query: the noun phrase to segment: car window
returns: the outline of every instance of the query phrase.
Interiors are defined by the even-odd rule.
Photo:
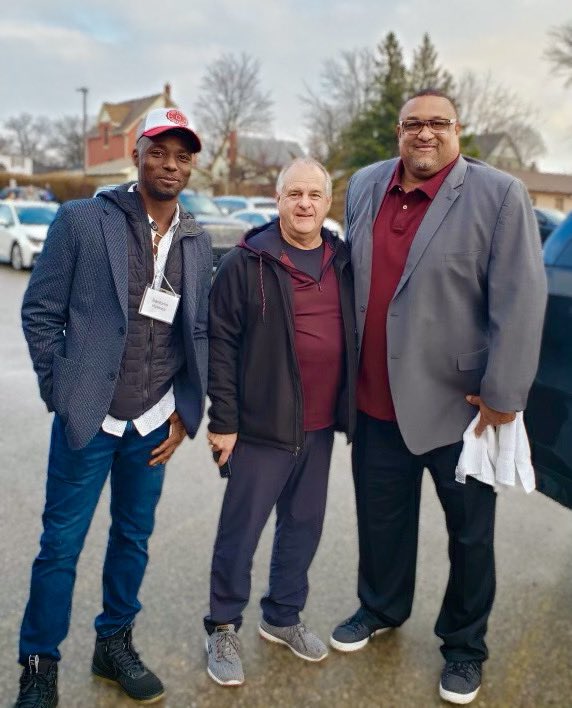
[[[276,206],[276,200],[272,198],[264,198],[266,199],[254,200],[253,203],[253,207],[258,209],[259,208],[272,208]]]
[[[15,207],[19,222],[23,225],[50,225],[54,219],[57,212],[57,207],[47,206],[19,206]]]
[[[267,223],[267,219],[261,214],[254,212],[245,212],[237,216],[237,218],[246,221],[255,226],[259,226]]]
[[[185,192],[181,192],[179,196],[179,200],[183,205],[184,208],[194,214],[212,215],[213,216],[222,217],[223,215],[220,209],[212,199],[204,195]]]
[[[238,210],[243,208],[247,205],[246,200],[242,199],[238,199],[228,198],[223,197],[218,199],[217,202],[222,206],[226,208],[231,211]]]
[[[4,222],[8,225],[13,225],[13,220],[12,213],[9,206],[0,205],[0,221]]]

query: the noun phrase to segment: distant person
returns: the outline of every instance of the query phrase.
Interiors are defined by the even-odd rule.
[[[97,676],[117,683],[130,698],[152,703],[165,693],[160,679],[144,665],[132,643],[132,626],[141,606],[137,598],[148,560],[147,548],[164,479],[165,465],[186,435],[194,437],[202,417],[207,378],[207,302],[212,270],[210,239],[190,214],[181,211],[177,201],[190,176],[192,158],[202,145],[183,114],[173,109],[154,109],[139,126],[133,158],[139,172],[136,185],[102,193],[96,198],[65,203],[56,216],[24,297],[22,312],[23,326],[42,397],[49,411],[55,411],[47,476],[47,492],[40,552],[33,565],[29,599],[21,628],[19,660],[23,667],[17,707],[50,708],[57,705],[57,668],[60,657],[59,646],[68,632],[77,561],[104,483],[111,474],[111,527],[103,574],[103,610],[95,621],[96,637],[92,671]]]
[[[477,432],[512,421],[516,411],[524,409],[537,366],[546,296],[546,286],[539,235],[528,195],[521,182],[483,163],[459,155],[460,124],[454,103],[442,92],[427,89],[403,103],[397,128],[400,157],[365,167],[352,176],[347,191],[346,226],[354,271],[360,362],[357,391],[358,416],[353,455],[360,551],[358,583],[359,610],[334,630],[330,643],[341,652],[362,649],[373,635],[401,625],[410,615],[414,592],[422,469],[429,468],[444,512],[449,536],[450,577],[435,631],[443,642],[441,650],[446,662],[441,676],[440,696],[459,705],[474,700],[481,683],[481,668],[488,655],[485,636],[495,591],[493,536],[496,494],[493,487],[471,478],[464,485],[455,481],[455,469],[462,447],[462,434],[480,410]]]
[[[220,685],[241,685],[244,680],[238,633],[250,594],[252,561],[261,533],[274,507],[277,517],[268,591],[263,600],[259,632],[265,640],[288,646],[298,658],[317,663],[327,656],[327,647],[300,619],[309,590],[307,573],[321,537],[334,430],[342,430],[350,437],[354,426],[354,393],[356,369],[353,287],[346,244],[322,227],[331,203],[331,179],[323,166],[311,159],[302,157],[283,169],[276,182],[279,219],[248,232],[243,243],[224,257],[215,279],[210,300],[209,325],[209,395],[211,402],[208,440],[228,478],[213,555],[209,615],[205,618],[209,676]]]

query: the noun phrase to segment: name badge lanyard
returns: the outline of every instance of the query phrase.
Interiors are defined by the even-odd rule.
[[[146,286],[139,309],[139,313],[143,315],[169,324],[173,323],[180,300],[180,296],[174,290],[165,275],[164,268],[153,279],[152,283]],[[169,289],[169,290],[154,287],[156,282],[162,284],[164,279]]]

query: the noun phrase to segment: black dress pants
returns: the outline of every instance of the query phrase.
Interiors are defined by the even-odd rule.
[[[357,509],[360,555],[358,581],[358,593],[362,606],[387,625],[398,626],[410,616],[414,593],[422,471],[429,468],[445,515],[449,539],[450,574],[444,599],[434,632],[444,641],[441,650],[446,660],[485,660],[488,654],[484,638],[495,592],[494,539],[494,522],[496,493],[492,487],[471,478],[464,484],[455,481],[455,469],[462,447],[462,442],[435,449],[421,455],[415,455],[408,450],[396,423],[378,420],[359,412],[352,457]]]

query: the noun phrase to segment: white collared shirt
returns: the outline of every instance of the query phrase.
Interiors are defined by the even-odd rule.
[[[132,422],[141,436],[145,436],[163,424],[175,410],[175,401],[173,385],[165,395],[151,408]],[[153,288],[161,287],[168,254],[174,235],[180,221],[180,210],[177,202],[175,213],[168,229],[159,242],[157,250],[157,254],[154,258],[154,273]],[[124,434],[127,421],[117,419],[108,414],[105,418],[101,427],[107,433],[120,437]],[[150,236],[152,243],[155,233],[150,226]],[[129,191],[134,191],[138,185],[134,184],[130,186]],[[154,222],[153,218],[148,214],[149,225]]]

